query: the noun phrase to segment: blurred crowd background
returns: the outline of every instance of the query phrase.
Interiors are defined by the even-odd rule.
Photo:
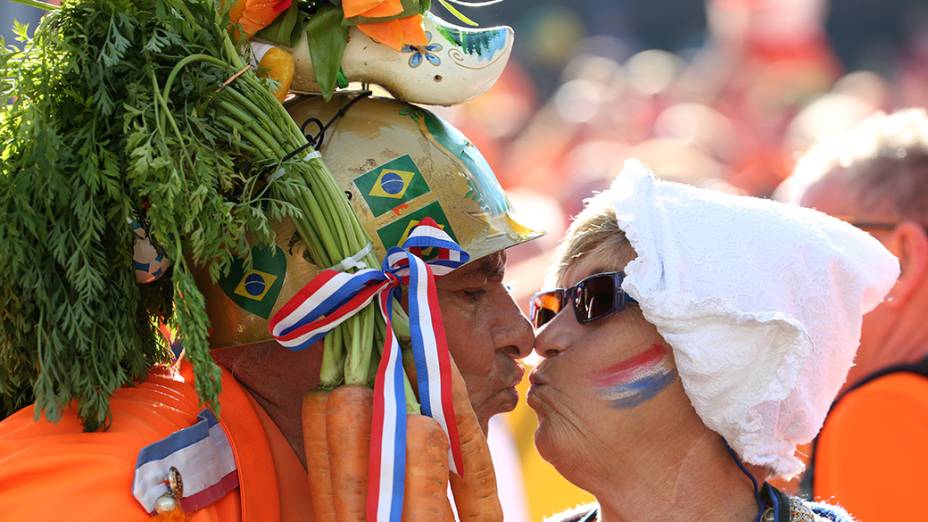
[[[766,198],[791,171],[798,156],[815,140],[849,129],[876,111],[928,106],[928,3],[923,0],[684,0],[506,0],[498,4],[465,12],[484,26],[506,24],[516,28],[516,46],[508,70],[490,93],[463,105],[438,109],[480,148],[527,221],[550,232],[546,237],[511,250],[508,277],[519,304],[527,308],[528,296],[543,285],[549,254],[585,197],[607,186],[626,158],[638,157],[663,178]],[[559,477],[533,450],[535,419],[531,410],[521,403],[517,410],[494,423],[491,435],[508,522],[535,520],[591,498]],[[8,42],[13,19],[35,23],[39,12],[0,0],[0,25]],[[448,20],[454,19],[435,2],[432,10]]]

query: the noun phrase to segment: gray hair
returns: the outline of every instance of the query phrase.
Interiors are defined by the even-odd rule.
[[[843,181],[850,201],[862,209],[890,213],[904,219],[909,219],[928,224],[928,117],[924,109],[906,109],[891,114],[877,113],[848,133],[825,140],[812,147],[799,161],[792,176],[779,195],[794,201],[812,185],[825,178]]]

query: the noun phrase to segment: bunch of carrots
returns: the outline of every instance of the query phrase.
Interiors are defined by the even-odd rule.
[[[459,520],[495,522],[502,520],[493,467],[485,436],[472,409],[464,380],[452,362],[453,401],[464,462],[464,476],[450,473],[447,459],[449,442],[438,422],[419,413],[419,404],[407,394],[407,437],[405,491],[402,520],[410,522],[454,521],[447,493],[449,477]],[[305,451],[315,519],[342,522],[365,520],[373,395],[371,388],[363,385],[345,385],[330,391],[323,388],[309,393],[303,398],[302,417]]]

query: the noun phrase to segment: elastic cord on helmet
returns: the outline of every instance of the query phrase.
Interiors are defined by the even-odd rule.
[[[307,148],[312,147],[318,150],[322,145],[325,137],[325,133],[336,120],[344,116],[351,107],[357,102],[372,95],[372,91],[366,89],[350,100],[342,107],[324,124],[317,118],[313,117],[309,118],[302,123],[300,129],[304,134],[307,140],[307,143],[288,153],[282,158],[280,163],[284,163],[294,157]],[[315,124],[319,131],[314,135],[306,133],[306,127],[311,123]]]
[[[345,115],[352,105],[358,101],[371,95],[371,91],[367,90],[362,92],[357,96],[353,98],[337,111],[327,123],[323,124],[318,118],[312,117],[304,121],[300,128],[301,131],[307,139],[307,143],[288,153],[281,159],[276,170],[266,178],[268,184],[272,183],[286,174],[286,170],[283,166],[286,162],[310,147],[315,149],[307,154],[303,159],[305,162],[315,158],[322,158],[319,149],[323,142],[326,130],[339,118]],[[319,131],[314,135],[306,133],[306,127],[311,123],[315,124]]]

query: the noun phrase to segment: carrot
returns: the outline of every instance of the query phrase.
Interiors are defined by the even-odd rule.
[[[459,519],[463,522],[475,521],[484,522],[502,522],[503,516],[498,496],[495,474],[485,435],[481,428],[471,405],[465,382],[452,359],[451,365],[453,401],[463,460],[463,477],[452,473],[450,481]]]
[[[407,522],[433,522],[447,520],[450,514],[447,494],[449,469],[448,462],[448,441],[439,423],[430,417],[420,415],[407,415],[407,434],[405,488],[402,521]]]
[[[334,496],[335,518],[336,522],[355,522],[364,521],[366,517],[366,502],[368,475],[368,464],[373,402],[373,390],[365,386],[352,385],[339,387],[330,393],[326,410],[326,430],[331,478],[331,490]],[[322,520],[334,520],[330,518]]]
[[[450,499],[446,490],[446,494],[444,500],[444,509],[443,514],[441,520],[448,522],[457,522],[454,516],[454,512],[453,511],[450,503]]]
[[[304,445],[310,490],[314,514],[314,521],[335,520],[335,511],[332,487],[326,428],[327,408],[330,393],[322,389],[305,394],[302,404],[302,421]]]

